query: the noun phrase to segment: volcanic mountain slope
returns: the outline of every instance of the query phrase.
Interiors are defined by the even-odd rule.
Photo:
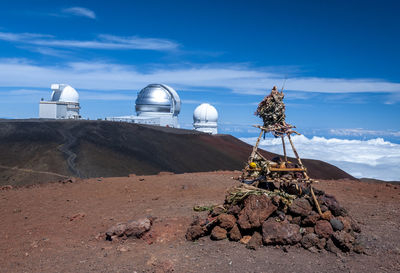
[[[106,121],[38,120],[0,120],[0,185],[28,185],[63,179],[70,176],[86,178],[91,177],[102,177],[125,176],[131,174],[146,175],[167,172],[181,173],[190,172],[202,172],[220,170],[241,170],[251,151],[252,147],[230,135],[210,135],[195,131]],[[319,179],[331,179],[354,178],[345,172],[334,166],[321,161],[304,159],[304,163],[308,169],[310,176]],[[263,155],[270,159],[277,155],[262,150]]]

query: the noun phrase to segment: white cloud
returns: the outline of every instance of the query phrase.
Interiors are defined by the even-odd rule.
[[[243,66],[210,65],[183,67],[173,67],[165,66],[161,68],[151,69],[144,72],[133,66],[99,62],[79,62],[65,63],[60,66],[42,66],[19,59],[0,59],[0,87],[47,87],[52,82],[66,82],[79,89],[98,90],[137,90],[152,82],[162,82],[166,84],[170,84],[179,89],[205,88],[209,89],[216,88],[246,94],[266,94],[271,86],[280,81],[279,75]],[[369,83],[369,91],[384,92],[400,92],[400,84],[380,81],[364,80]],[[333,84],[330,78],[324,83],[323,79],[318,79],[319,87],[315,83],[315,78],[308,78],[310,88],[304,91],[316,92],[324,90],[328,93]],[[358,81],[346,80],[341,81],[337,80],[338,86],[348,84],[346,90],[354,92],[366,91],[366,89],[358,89],[359,85],[351,84]],[[295,86],[296,78],[287,80],[291,80]],[[378,89],[382,86],[386,86],[386,89]]]
[[[62,10],[63,13],[71,15],[78,16],[86,17],[91,19],[95,19],[96,17],[96,16],[95,12],[87,8],[81,7],[70,7],[72,8],[67,8]]]
[[[167,39],[151,38],[142,38],[137,36],[121,37],[112,35],[102,34],[95,40],[69,40],[55,39],[55,37],[50,35],[29,33],[16,33],[0,32],[0,40],[3,40],[28,45],[33,45],[42,47],[59,48],[69,48],[67,49],[75,48],[92,49],[115,50],[152,50],[161,51],[176,50],[180,45]]]
[[[358,137],[363,136],[378,136],[382,137],[386,136],[395,137],[400,137],[400,131],[391,131],[385,130],[387,131],[379,130],[370,130],[359,128],[353,128],[349,129],[330,129],[329,132],[334,135],[339,136],[354,136]]]
[[[314,159],[322,160],[337,166],[347,172],[356,177],[366,177],[379,179],[400,181],[400,144],[395,144],[379,138],[368,140],[351,140],[331,138],[327,139],[323,137],[314,137],[310,139],[302,135],[292,137],[295,146],[299,153],[300,157]],[[260,141],[260,147],[271,152],[282,154],[282,144],[280,138],[267,138]],[[241,140],[253,145],[257,138],[242,138]],[[288,152],[289,156],[294,156],[290,148],[290,144],[287,142]]]

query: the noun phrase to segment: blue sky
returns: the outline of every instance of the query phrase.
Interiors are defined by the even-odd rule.
[[[185,128],[191,128],[193,110],[200,103],[209,102],[219,110],[220,132],[250,139],[258,133],[250,126],[261,121],[253,115],[257,104],[269,91],[273,85],[281,86],[285,80],[287,112],[287,121],[293,124],[310,139],[315,136],[329,138],[367,140],[381,138],[394,144],[400,144],[400,32],[399,1],[156,1],[2,1],[0,13],[0,117],[11,118],[37,117],[39,98],[50,98],[50,83],[59,82],[71,84],[80,94],[83,117],[94,119],[110,116],[134,114],[134,102],[137,92],[147,84],[157,82],[169,84],[178,91],[183,101],[180,123]]]

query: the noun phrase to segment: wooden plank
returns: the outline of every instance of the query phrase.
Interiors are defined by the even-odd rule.
[[[304,172],[307,170],[300,168],[269,168],[271,172],[272,171],[279,171],[277,172],[281,171],[282,172],[287,171],[291,172],[289,171],[297,171]]]

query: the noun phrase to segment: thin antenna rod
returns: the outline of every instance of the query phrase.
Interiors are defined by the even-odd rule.
[[[284,81],[282,86],[281,93],[283,93],[284,88],[287,78],[285,75]]]

